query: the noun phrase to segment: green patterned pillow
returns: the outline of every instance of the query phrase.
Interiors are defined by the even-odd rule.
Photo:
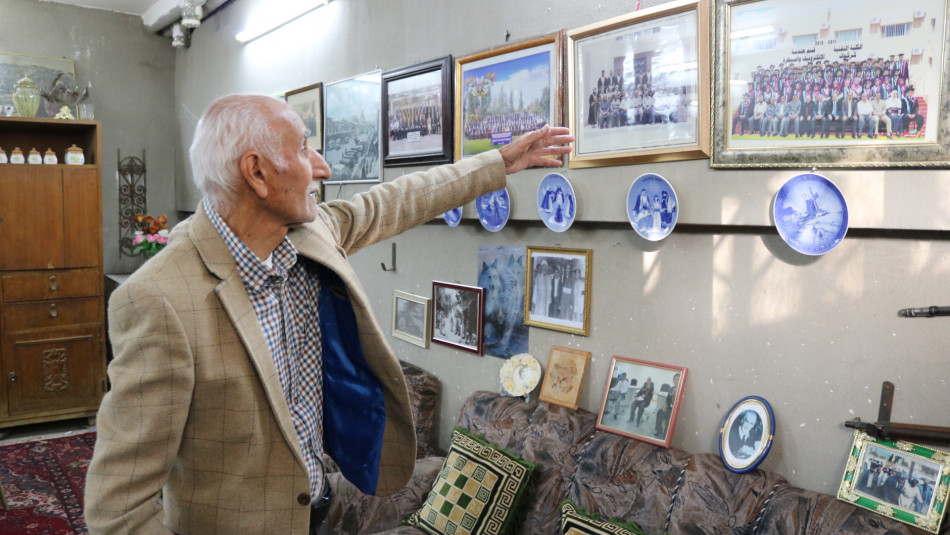
[[[599,520],[599,515],[590,516],[585,514],[571,500],[565,500],[561,506],[561,524],[560,535],[646,535],[641,527],[635,523],[627,523],[616,520],[608,522]]]
[[[456,427],[453,431],[453,439],[443,466],[426,501],[421,509],[406,519],[406,523],[434,535],[503,535],[516,529],[532,490],[533,476],[538,469],[538,465],[527,462],[467,432],[464,428]]]

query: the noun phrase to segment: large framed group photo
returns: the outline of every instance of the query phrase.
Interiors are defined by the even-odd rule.
[[[564,31],[560,31],[507,44],[455,59],[455,159],[460,160],[512,142],[522,135],[546,125],[561,126],[563,117],[562,110]]]
[[[948,5],[943,0],[912,0],[904,3],[887,0],[817,0],[803,3],[790,0],[726,0],[716,3],[712,167],[932,167],[950,163],[950,121],[945,104],[950,93],[948,74]]]
[[[571,106],[569,125],[576,138],[568,165],[573,168],[675,160],[707,157],[709,153],[709,93],[710,8],[707,0],[678,0],[573,30],[568,32],[568,100]]]
[[[385,72],[382,79],[383,115],[383,144],[384,164],[388,167],[449,163],[453,157],[452,106],[452,56],[445,57]]]

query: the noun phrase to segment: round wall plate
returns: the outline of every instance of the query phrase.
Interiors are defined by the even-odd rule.
[[[813,256],[825,254],[833,249],[843,241],[848,229],[848,209],[842,193],[834,183],[820,175],[807,173],[795,176],[788,180],[776,194],[773,209],[773,217],[775,225],[782,239],[797,252]]]
[[[570,228],[575,218],[577,205],[573,188],[568,180],[562,175],[558,173],[550,173],[543,178],[538,189],[537,204],[540,218],[548,228],[556,232],[563,232]]]
[[[669,235],[675,226],[678,218],[678,200],[674,190],[668,181],[660,175],[650,173],[639,176],[632,184],[628,192],[626,204],[627,216],[634,230],[642,237],[650,241],[658,241]]]
[[[510,216],[510,198],[506,187],[502,189],[492,192],[477,198],[475,202],[476,210],[479,220],[483,227],[492,232],[496,232],[504,228],[508,221]]]
[[[462,207],[459,207],[445,212],[442,216],[446,223],[451,227],[457,227],[461,220],[462,216]]]

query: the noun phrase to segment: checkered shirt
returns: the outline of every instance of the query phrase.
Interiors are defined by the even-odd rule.
[[[311,492],[314,497],[321,496],[324,482],[323,450],[322,347],[317,304],[320,288],[319,277],[316,263],[306,258],[297,256],[297,249],[286,236],[272,254],[272,266],[268,267],[228,227],[206,199],[203,206],[232,253],[271,352],[293,420],[311,482]]]

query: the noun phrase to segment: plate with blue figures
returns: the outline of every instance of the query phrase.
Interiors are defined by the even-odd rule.
[[[496,232],[504,228],[509,219],[510,213],[510,198],[506,187],[502,189],[492,192],[477,198],[475,202],[477,214],[480,222],[484,228],[492,232]]]
[[[797,252],[813,256],[822,255],[832,250],[843,241],[848,228],[848,209],[842,193],[834,183],[820,175],[807,173],[794,176],[783,185],[776,195],[773,208],[773,216],[776,227],[783,240]]]
[[[576,212],[576,198],[571,184],[563,175],[556,173],[550,173],[543,178],[538,188],[537,203],[540,218],[548,228],[556,232],[563,232],[570,228],[575,218]]]
[[[678,218],[678,202],[676,194],[669,182],[660,175],[649,173],[640,176],[632,183],[627,196],[626,207],[628,219],[635,231],[642,237],[650,241],[658,241],[669,235],[675,226]]]
[[[462,215],[462,207],[459,207],[445,212],[442,216],[446,223],[451,227],[456,227],[460,223]]]

